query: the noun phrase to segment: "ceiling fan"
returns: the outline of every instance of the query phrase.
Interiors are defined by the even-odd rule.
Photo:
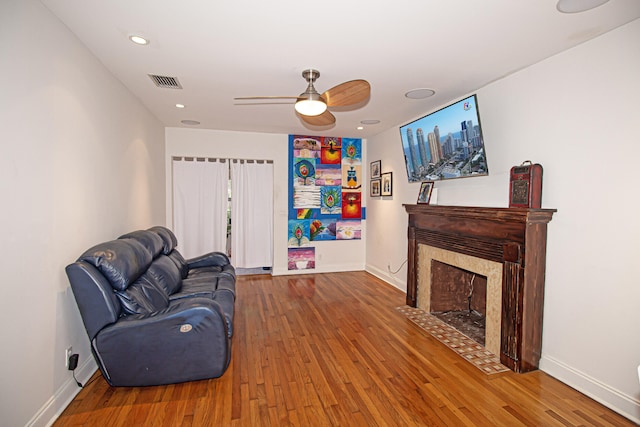
[[[318,79],[320,75],[319,71],[312,69],[307,69],[302,72],[302,75],[308,83],[307,89],[298,96],[263,96],[241,97],[234,98],[234,100],[286,99],[296,99],[295,108],[304,122],[311,125],[318,126],[325,126],[335,123],[335,116],[327,109],[333,107],[345,107],[354,106],[367,100],[370,95],[370,84],[365,80],[351,80],[335,86],[321,94],[317,92],[314,86],[314,82]]]

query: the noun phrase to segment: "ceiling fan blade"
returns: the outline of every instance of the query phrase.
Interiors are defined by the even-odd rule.
[[[322,95],[326,100],[329,107],[338,107],[347,106],[360,103],[368,99],[370,95],[370,84],[365,80],[352,80],[336,86],[324,92]]]
[[[327,110],[325,112],[319,115],[315,116],[307,116],[300,114],[299,115],[305,123],[315,126],[325,126],[329,125],[334,124],[336,120],[334,115]]]
[[[235,97],[234,100],[258,100],[263,99],[267,100],[272,99],[296,99],[299,97],[295,96],[253,96],[249,97]]]
[[[234,105],[243,106],[251,106],[258,105],[256,106],[273,105],[291,105],[295,102],[286,100],[279,101],[276,99],[273,100],[255,100],[255,102],[249,102],[252,100],[243,100],[234,103]]]

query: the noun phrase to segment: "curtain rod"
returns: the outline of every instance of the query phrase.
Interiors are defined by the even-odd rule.
[[[215,162],[226,163],[228,159],[228,161],[235,163],[256,163],[261,164],[265,163],[269,164],[273,164],[273,160],[265,160],[243,159],[238,159],[216,158],[203,157],[191,156],[172,156],[172,161],[193,161],[204,162],[206,161],[211,162]]]
[[[239,163],[237,162],[244,163],[255,163],[262,164],[266,163],[269,164],[273,164],[273,160],[261,160],[243,159],[229,159],[234,163]]]

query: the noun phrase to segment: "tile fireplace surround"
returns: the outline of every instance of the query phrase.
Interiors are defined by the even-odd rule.
[[[424,205],[404,205],[409,215],[408,236],[408,252],[407,305],[429,311],[429,291],[432,278],[430,270],[431,261],[435,260],[487,276],[486,349],[500,357],[501,363],[516,372],[527,372],[537,369],[541,350],[547,225],[556,209],[490,208]]]
[[[471,256],[426,245],[418,244],[418,252],[418,287],[416,307],[421,309],[428,313],[431,312],[431,285],[432,280],[431,261],[434,260],[482,275],[487,277],[487,286],[485,326],[485,348],[495,355],[500,355],[502,283],[502,265],[496,262]]]

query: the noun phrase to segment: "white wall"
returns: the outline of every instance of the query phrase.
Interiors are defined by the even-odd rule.
[[[544,166],[543,207],[559,209],[549,225],[543,343],[541,369],[593,397],[633,420],[640,421],[640,387],[636,370],[640,360],[640,323],[639,318],[640,286],[637,268],[640,236],[638,175],[640,106],[640,20],[625,26],[477,90],[490,176],[438,182],[438,204],[506,207],[508,203],[508,174],[511,167],[529,159]],[[369,139],[369,160],[382,159],[383,171],[394,171],[394,200],[368,200],[367,270],[406,290],[406,266],[396,275],[387,274],[387,262],[395,269],[407,257],[406,214],[401,203],[416,203],[419,184],[407,183],[398,128],[393,128]]]
[[[288,135],[226,131],[174,128],[166,128],[167,212],[168,224],[171,224],[172,215],[171,208],[171,156],[190,156],[266,160],[274,160],[274,222],[273,226],[274,246],[274,257],[273,274],[277,275],[360,270],[364,269],[365,250],[364,241],[365,237],[363,231],[363,240],[349,241],[312,242],[316,249],[316,268],[312,270],[287,271],[288,182],[289,178],[288,161]]]
[[[3,294],[0,318],[3,350],[0,354],[0,426],[47,425],[79,390],[65,367],[64,351],[70,344],[80,356],[79,379],[84,382],[96,367],[89,350],[89,343],[63,269],[90,246],[132,230],[165,223],[164,128],[40,2],[29,0],[7,0],[0,4],[0,67],[3,83],[0,98],[0,188],[2,236],[0,255]]]

